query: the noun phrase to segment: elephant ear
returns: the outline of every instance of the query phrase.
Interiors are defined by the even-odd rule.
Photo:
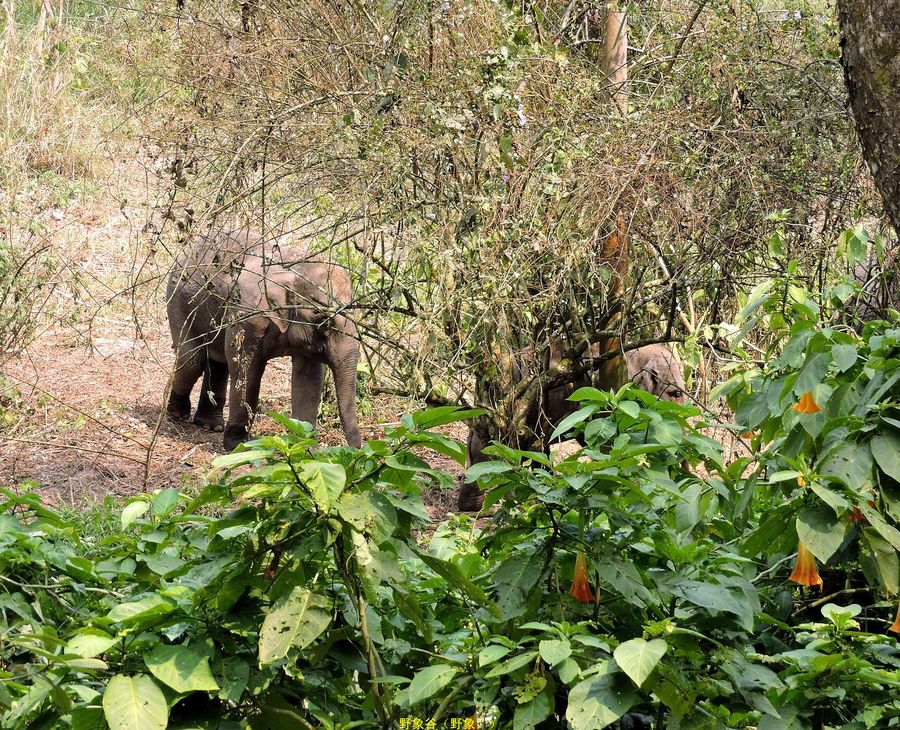
[[[650,368],[648,363],[632,377],[632,381],[636,387],[651,393],[655,393],[655,387],[656,385],[652,370]]]
[[[291,288],[294,278],[290,272],[273,267],[269,267],[260,275],[256,275],[251,286],[252,295],[250,297],[253,308],[273,322],[282,334],[286,333],[290,324],[290,308],[294,296]]]

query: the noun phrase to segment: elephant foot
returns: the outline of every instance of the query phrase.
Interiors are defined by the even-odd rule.
[[[249,436],[248,429],[244,426],[229,426],[224,429],[223,445],[227,451],[231,451],[239,445],[248,440]]]
[[[224,420],[222,412],[203,412],[199,410],[194,417],[193,422],[198,426],[213,432],[224,432]]]
[[[463,483],[459,490],[457,507],[459,512],[477,512],[481,511],[484,499],[484,493],[478,488],[476,484],[468,483]]]
[[[167,406],[167,413],[170,418],[177,421],[181,421],[189,419],[191,411],[191,405],[189,396],[183,396],[173,393],[170,394],[169,402]]]

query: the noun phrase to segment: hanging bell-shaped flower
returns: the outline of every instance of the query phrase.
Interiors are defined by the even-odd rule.
[[[821,592],[823,585],[823,581],[817,571],[814,556],[807,549],[803,542],[799,542],[797,561],[793,571],[787,580],[809,587],[817,585]]]
[[[799,403],[793,406],[793,410],[801,414],[814,414],[819,412],[822,410],[815,400],[812,391],[806,391],[801,397]]]
[[[586,557],[583,552],[579,552],[576,557],[573,582],[569,593],[578,600],[584,603],[593,603],[595,599],[590,587]]]

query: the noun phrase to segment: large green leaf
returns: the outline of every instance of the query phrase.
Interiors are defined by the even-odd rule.
[[[812,390],[822,382],[828,370],[831,358],[831,354],[827,352],[821,352],[808,357],[805,361],[793,386],[793,392],[799,396],[808,391]]]
[[[411,681],[407,691],[410,704],[414,705],[432,696],[452,681],[459,671],[457,667],[447,664],[437,664],[426,667],[418,672]]]
[[[843,521],[837,517],[832,509],[822,504],[806,506],[798,515],[796,523],[797,534],[800,540],[807,545],[815,557],[824,562],[830,559],[843,543],[846,527]]]
[[[553,709],[553,704],[552,699],[547,691],[543,691],[528,702],[518,705],[515,710],[513,718],[513,730],[529,730],[545,720],[551,713]]]
[[[162,691],[152,679],[146,675],[131,676],[117,675],[110,679],[104,692],[102,701],[105,718],[111,730],[164,730],[168,723],[168,709],[166,700]]]
[[[224,469],[251,463],[272,456],[272,451],[261,449],[251,449],[228,454],[215,458],[212,463],[213,468],[218,469]]]
[[[68,642],[65,650],[67,654],[73,654],[85,658],[93,658],[107,651],[120,641],[117,637],[113,637],[106,633],[98,629],[85,629],[80,632],[71,638]]]
[[[532,663],[539,653],[533,650],[518,655],[511,658],[498,665],[489,671],[486,676],[487,678],[502,676],[515,672]]]
[[[300,479],[309,490],[316,504],[323,513],[330,513],[346,485],[346,475],[345,468],[339,464],[324,462],[315,462],[311,461],[304,463],[299,475]]]
[[[114,608],[107,614],[107,618],[114,622],[120,622],[126,625],[147,618],[165,615],[175,610],[174,604],[160,595],[153,595],[137,601],[124,603]]]
[[[615,650],[613,655],[618,665],[632,680],[638,687],[642,686],[653,671],[668,649],[667,643],[662,639],[654,639],[649,642],[639,637],[620,644]]]
[[[495,569],[493,577],[497,595],[497,604],[501,612],[502,618],[509,619],[521,615],[526,609],[526,598],[541,576],[541,570],[545,556],[535,553],[520,552],[505,560]]]
[[[595,412],[599,406],[591,404],[584,406],[562,419],[553,432],[550,437],[550,441],[554,441],[559,437],[569,432],[575,424],[580,424]]]
[[[871,583],[879,583],[889,595],[896,595],[900,590],[900,563],[897,552],[891,544],[870,528],[864,528],[860,542],[860,563],[867,580]]]
[[[872,460],[872,455],[866,444],[859,446],[853,443],[843,443],[839,445],[824,458],[819,468],[819,472],[823,475],[829,475],[841,480],[852,489],[860,491],[871,482]]]
[[[593,677],[583,681],[573,687],[569,694],[566,718],[573,730],[599,730],[608,726],[624,715],[640,699],[630,681],[623,675],[614,675],[606,674]]]
[[[885,431],[875,436],[871,441],[870,446],[873,457],[881,470],[894,479],[900,482],[900,437],[893,431]]]
[[[194,691],[216,691],[220,688],[213,677],[206,657],[185,646],[158,644],[144,659],[146,666],[156,678],[179,693],[186,693]]]
[[[569,640],[542,640],[539,644],[539,650],[542,658],[549,666],[554,666],[570,656],[572,652],[572,648]]]
[[[327,627],[331,621],[331,613],[328,609],[329,604],[326,598],[301,587],[297,586],[284,598],[274,605],[265,618],[260,631],[259,648],[259,660],[261,664],[267,664],[284,658],[291,648],[302,649],[314,641]]]
[[[858,353],[857,349],[854,345],[846,344],[840,344],[832,346],[832,359],[834,364],[839,371],[843,373],[850,369],[856,362],[858,358]]]
[[[715,584],[689,580],[679,580],[670,586],[672,594],[683,598],[697,606],[708,611],[722,611],[733,614],[738,617],[741,626],[748,630],[752,630],[754,621],[753,609],[744,595],[738,596],[732,591],[723,586]]]
[[[121,515],[121,521],[122,529],[126,530],[141,516],[151,507],[147,501],[139,500],[130,503],[123,508]]]
[[[900,532],[891,525],[887,523],[879,512],[866,503],[859,504],[859,508],[874,529],[897,550],[900,550]]]

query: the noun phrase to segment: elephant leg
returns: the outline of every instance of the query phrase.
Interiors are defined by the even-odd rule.
[[[228,376],[228,369],[225,363],[208,358],[204,372],[201,392],[197,409],[194,418],[194,423],[215,432],[221,432],[224,428],[223,408],[226,396]]]
[[[324,368],[321,362],[300,356],[296,354],[292,359],[291,397],[292,405],[292,417],[298,420],[305,421],[315,427],[321,401],[323,386]]]
[[[230,451],[249,438],[250,425],[257,412],[261,380],[265,367],[265,360],[258,354],[250,360],[246,367],[235,367],[235,358],[229,358],[229,375],[230,383],[228,400],[229,406],[229,417],[224,429],[223,439],[224,447]]]
[[[333,373],[339,414],[344,432],[348,443],[351,447],[359,448],[362,442],[358,419],[356,404],[357,400],[356,385],[357,380],[358,342],[349,335],[342,335],[330,354],[329,365]]]
[[[458,510],[462,512],[477,512],[481,510],[484,499],[484,494],[478,487],[476,483],[466,483],[463,476],[458,496]],[[486,443],[477,430],[477,423],[470,428],[467,444],[468,460],[470,466],[485,460],[482,451]]]
[[[192,388],[203,373],[207,357],[205,346],[193,346],[189,343],[183,343],[177,349],[175,370],[167,408],[168,415],[175,420],[184,420],[189,418],[191,410],[190,396]]]

